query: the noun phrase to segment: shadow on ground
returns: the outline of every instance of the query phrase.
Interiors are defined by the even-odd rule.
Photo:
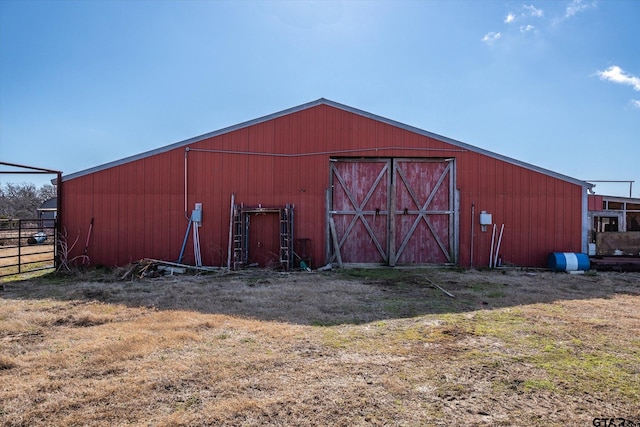
[[[115,273],[95,270],[72,276],[46,275],[34,279],[6,282],[0,293],[1,299],[41,299],[95,301],[132,307],[145,307],[163,310],[185,310],[307,325],[358,324],[393,318],[403,318],[429,314],[462,312],[574,299],[610,298],[618,294],[640,295],[640,273],[590,273],[579,275],[517,269],[501,269],[489,271],[465,271],[444,268],[410,269],[377,268],[373,269],[348,269],[312,273],[302,272],[282,273],[269,270],[250,270],[234,273],[214,273],[196,276],[180,275],[133,281],[120,281]],[[445,291],[455,296],[450,298]]]

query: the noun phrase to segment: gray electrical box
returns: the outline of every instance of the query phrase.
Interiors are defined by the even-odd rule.
[[[492,223],[492,214],[485,212],[487,211],[482,211],[480,214],[480,225],[486,226],[487,225],[491,225]]]
[[[200,203],[196,203],[195,205],[195,209],[192,211],[191,220],[199,225],[202,221],[202,204]]]

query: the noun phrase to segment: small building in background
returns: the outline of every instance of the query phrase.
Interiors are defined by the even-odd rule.
[[[633,198],[599,195],[589,195],[589,205],[588,218],[590,226],[589,237],[590,249],[589,254],[593,256],[611,256],[640,257],[640,199]]]
[[[37,218],[43,221],[44,227],[53,227],[57,216],[57,198],[52,198],[43,202],[37,209]]]

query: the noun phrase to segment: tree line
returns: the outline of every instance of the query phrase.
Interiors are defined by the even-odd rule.
[[[32,219],[37,217],[37,209],[47,200],[56,197],[56,186],[49,184],[44,184],[39,187],[32,183],[10,183],[0,184],[0,218],[5,219]]]

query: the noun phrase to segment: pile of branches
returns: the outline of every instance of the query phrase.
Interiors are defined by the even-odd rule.
[[[161,271],[158,271],[159,264],[151,260],[144,259],[137,262],[131,264],[125,269],[123,274],[119,277],[121,281],[130,280],[140,280],[146,278],[154,278],[162,276]]]
[[[121,275],[120,280],[140,280],[146,278],[153,278],[170,275],[179,274],[183,274],[189,271],[198,273],[209,272],[227,272],[227,269],[201,266],[193,266],[171,262],[145,258],[128,266]]]

